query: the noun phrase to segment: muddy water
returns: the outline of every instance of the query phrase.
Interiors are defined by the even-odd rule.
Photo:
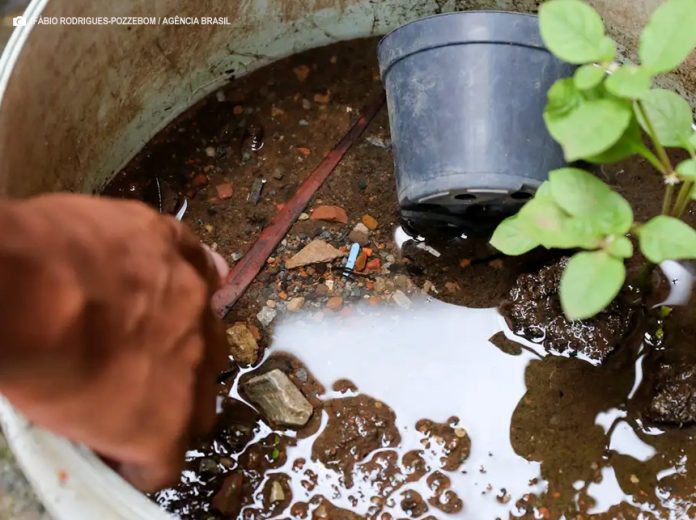
[[[192,446],[179,484],[152,497],[166,509],[186,519],[275,518],[351,519],[364,518],[683,518],[696,517],[696,449],[693,426],[656,426],[644,418],[658,372],[696,364],[694,307],[685,273],[673,264],[667,271],[667,282],[678,280],[665,304],[678,306],[664,319],[660,306],[633,304],[629,332],[601,364],[571,351],[549,356],[541,345],[513,337],[495,310],[527,272],[535,275],[555,258],[542,251],[514,259],[500,257],[484,243],[461,240],[425,245],[393,231],[398,223],[387,116],[383,111],[311,203],[342,206],[350,217],[348,226],[307,219],[296,224],[226,321],[257,327],[264,358],[252,367],[240,368],[232,358],[221,389],[219,424],[214,434]],[[236,82],[192,109],[154,139],[105,192],[112,195],[143,199],[165,212],[174,212],[185,198],[190,203],[184,221],[231,262],[238,259],[306,175],[356,119],[360,107],[381,88],[374,58],[375,40],[344,43],[292,57]],[[240,393],[244,379],[272,368],[283,369],[313,404],[315,412],[310,423],[299,431],[273,430]],[[370,237],[370,246],[383,269],[349,282],[341,273],[342,262],[288,271],[282,263],[315,237],[349,249],[348,232],[367,212],[380,222]],[[640,221],[659,211],[660,182],[639,159],[603,169],[599,175],[630,200]],[[271,301],[279,313],[274,323],[264,326],[255,317]],[[416,302],[409,310],[394,307],[392,295],[398,287]],[[295,316],[286,311],[288,297],[305,297],[303,312]],[[326,308],[331,296],[344,298],[339,316]],[[268,180],[258,202],[249,199],[259,178]],[[694,387],[666,386],[665,393],[688,394]],[[417,300],[425,292],[442,300]]]
[[[353,487],[346,487],[345,479],[316,461],[306,463],[300,471],[293,471],[297,459],[312,461],[312,445],[328,425],[324,411],[318,431],[287,450],[287,462],[276,471],[287,474],[293,499],[308,503],[315,494],[330,497],[333,504],[360,515],[376,517],[377,513],[391,513],[396,518],[412,515],[403,506],[406,493],[415,492],[431,504],[430,513],[441,518],[431,480],[434,475],[444,475],[462,507],[446,516],[456,518],[559,518],[563,515],[603,515],[607,518],[687,518],[692,512],[693,489],[685,484],[694,477],[692,436],[689,432],[667,431],[643,425],[626,408],[643,374],[633,366],[595,367],[584,361],[544,355],[537,346],[514,336],[495,309],[469,309],[428,299],[407,310],[363,308],[356,316],[316,324],[313,319],[294,318],[277,325],[272,352],[285,352],[299,357],[323,386],[330,389],[336,381],[348,378],[357,389],[347,393],[327,392],[322,399],[343,399],[361,393],[376,397],[394,411],[401,442],[395,447],[384,447],[371,453],[352,472]],[[422,434],[418,427],[423,417],[465,431],[472,447],[461,466],[445,468],[449,451],[445,439]],[[365,463],[379,454],[394,454],[398,465],[387,484],[374,476],[372,467]],[[418,452],[427,466],[417,480],[406,479],[408,454]],[[501,333],[522,347],[513,355],[498,348]],[[316,487],[308,491],[303,484],[308,469],[318,475]],[[256,495],[254,507],[261,507],[262,494]]]
[[[269,467],[249,479],[253,484],[244,497],[238,518],[692,518],[695,512],[693,431],[645,425],[635,411],[637,390],[643,380],[642,340],[633,336],[634,355],[596,366],[584,360],[547,355],[541,347],[513,335],[496,309],[470,309],[424,298],[408,310],[359,306],[351,316],[330,318],[318,323],[310,313],[287,318],[276,325],[273,344],[260,368],[243,370],[228,393],[234,400],[245,401],[238,384],[249,373],[284,363],[287,355],[299,358],[288,373],[304,371],[305,393],[316,397],[314,422],[299,432],[273,429],[257,416],[249,437],[227,456],[248,474],[250,455],[273,438],[281,453]],[[269,488],[282,481],[283,502],[269,502]],[[162,504],[179,498],[172,490],[159,497]],[[364,399],[363,408],[354,407],[356,399]],[[204,453],[191,452],[192,461]],[[371,442],[360,443],[378,432]]]
[[[408,491],[415,491],[428,500],[434,495],[427,482],[431,476],[441,471],[450,481],[452,490],[463,503],[462,510],[453,517],[494,518],[518,510],[514,503],[528,492],[541,492],[546,487],[542,481],[532,482],[540,476],[539,462],[529,461],[515,453],[507,427],[519,402],[525,394],[524,373],[529,362],[538,356],[526,350],[515,356],[506,354],[491,344],[488,339],[503,329],[504,323],[496,311],[491,309],[468,309],[432,300],[420,303],[410,311],[386,309],[379,313],[366,307],[363,314],[318,325],[296,319],[287,321],[277,326],[273,350],[282,350],[300,357],[323,385],[329,389],[338,379],[346,378],[353,382],[360,392],[377,397],[396,412],[396,425],[402,440],[396,449],[383,448],[396,454],[403,474],[409,473],[403,466],[406,455],[414,451],[422,454],[428,469],[417,481],[399,485],[398,480],[390,485],[398,489],[382,510],[401,518],[405,513],[398,498]],[[370,475],[358,468],[353,480],[361,483],[358,489],[346,489],[329,473],[317,467],[320,475],[319,491],[326,496],[335,496],[335,488],[340,490],[340,497],[332,500],[335,504],[363,515],[370,513],[370,498],[382,494],[370,480]],[[445,423],[465,431],[471,443],[470,453],[461,466],[448,471],[444,469],[448,448],[443,438],[426,437],[416,425],[425,417],[436,423]],[[292,494],[309,498],[295,477]],[[357,493],[361,502],[352,508],[347,496]],[[287,455],[291,458],[296,455],[292,449]]]

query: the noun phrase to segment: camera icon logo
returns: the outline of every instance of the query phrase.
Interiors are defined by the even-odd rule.
[[[13,26],[16,27],[21,27],[26,26],[26,18],[23,16],[15,16],[17,17],[13,17]]]

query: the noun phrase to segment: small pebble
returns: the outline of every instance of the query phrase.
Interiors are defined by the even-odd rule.
[[[269,499],[270,503],[281,502],[285,500],[285,494],[281,485],[278,481],[273,481],[269,495]]]
[[[305,82],[309,76],[311,70],[308,66],[304,64],[293,68],[293,71],[299,82]]]
[[[405,309],[410,309],[412,302],[408,296],[400,290],[396,290],[392,296],[392,298],[396,304]]]
[[[375,136],[368,136],[366,139],[367,142],[372,145],[383,149],[387,149],[391,147],[391,142],[389,139],[385,139]]]
[[[217,195],[220,200],[224,200],[228,199],[232,197],[234,193],[233,187],[231,183],[223,183],[216,186]]]
[[[210,146],[205,148],[205,152],[208,157],[213,158],[216,156],[216,150],[214,147]]]
[[[237,262],[238,261],[244,256],[243,253],[239,252],[235,252],[231,254],[230,257],[233,262]]]
[[[319,93],[315,94],[314,97],[314,101],[319,104],[325,105],[329,103],[331,95],[330,91],[327,91],[327,92],[323,94]]]
[[[326,306],[329,310],[336,311],[340,310],[342,308],[343,304],[343,298],[339,296],[330,297],[326,304]]]
[[[295,375],[298,380],[303,383],[306,383],[308,380],[308,376],[307,372],[304,368],[300,368],[296,370]]]
[[[305,120],[306,119],[302,119],[300,120],[299,121],[299,125],[303,127],[306,127],[310,125],[309,121]]]
[[[307,110],[311,109],[311,102],[307,99],[302,99],[302,105],[303,109]]]
[[[199,471],[202,473],[219,473],[219,469],[217,463],[213,460],[209,458],[202,458],[199,463]]]
[[[277,311],[265,305],[257,315],[257,318],[264,327],[268,327],[275,318],[277,314]]]
[[[309,219],[310,217],[308,214],[303,212],[303,213],[300,214],[298,218],[299,221],[305,221]]]
[[[368,214],[364,214],[362,218],[362,222],[368,229],[373,231],[373,230],[377,229],[378,225],[378,221],[375,218]]]
[[[295,297],[288,302],[287,309],[290,312],[298,312],[303,306],[305,302],[305,298],[303,297]]]
[[[216,93],[216,100],[219,102],[223,102],[226,100],[226,96],[224,91],[222,90],[218,90]]]

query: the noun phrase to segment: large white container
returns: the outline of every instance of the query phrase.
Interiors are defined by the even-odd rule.
[[[189,106],[230,80],[285,56],[336,41],[381,34],[411,20],[438,12],[473,8],[530,11],[539,3],[532,0],[277,0],[157,0],[33,0],[25,16],[205,16],[228,17],[230,25],[78,26],[74,25],[26,26],[14,32],[0,63],[0,195],[23,197],[42,192],[65,190],[96,192],[153,136]],[[169,517],[114,473],[89,451],[30,425],[0,397],[0,418],[12,449],[49,512],[58,520],[165,519]],[[628,48],[635,48],[638,32],[659,0],[593,0],[615,37]],[[666,80],[674,86],[696,85],[696,59],[691,59],[679,72]]]

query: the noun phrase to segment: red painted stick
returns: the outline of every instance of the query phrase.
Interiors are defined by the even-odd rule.
[[[350,148],[360,137],[385,103],[385,96],[383,91],[364,108],[361,116],[351,128],[307,178],[293,196],[275,216],[271,222],[261,233],[258,239],[247,253],[231,270],[224,285],[213,297],[212,303],[215,311],[221,317],[227,314],[262,269],[270,255],[292,226],[317,191],[341,161]]]

